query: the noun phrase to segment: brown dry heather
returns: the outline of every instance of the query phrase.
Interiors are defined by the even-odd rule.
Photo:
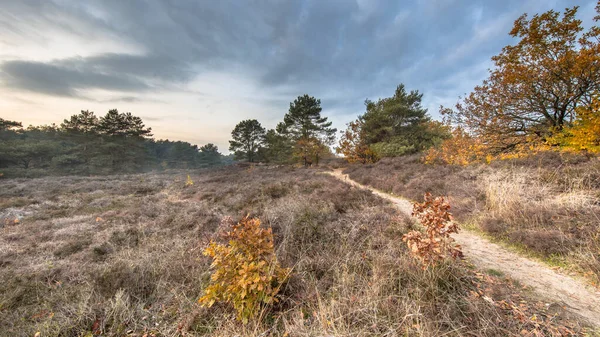
[[[82,336],[282,336],[469,336],[552,335],[576,335],[582,333],[582,327],[558,308],[547,307],[528,298],[521,288],[497,275],[480,274],[461,261],[448,261],[423,271],[400,238],[415,227],[413,220],[401,217],[391,205],[369,192],[352,187],[314,170],[283,168],[256,167],[252,170],[233,168],[223,170],[99,177],[58,177],[38,179],[0,180],[0,217],[19,221],[2,222],[0,236],[0,336]],[[261,219],[262,226],[272,229],[277,258],[282,267],[292,268],[291,276],[277,295],[279,300],[265,311],[260,319],[244,325],[235,319],[235,310],[226,304],[216,303],[210,308],[203,308],[197,302],[209,283],[211,259],[202,255],[203,250],[224,229],[220,220],[229,215],[237,222],[246,214]],[[194,184],[185,186],[188,172]],[[497,186],[502,186],[504,176],[497,176]]]
[[[374,165],[353,165],[345,171],[352,179],[380,190],[420,201],[425,192],[449,197],[453,213],[460,222],[477,227],[493,237],[510,243],[526,251],[569,270],[586,274],[597,286],[600,279],[600,158],[564,153],[545,152],[528,158],[499,161],[488,165],[473,165],[465,167],[422,164],[418,156],[382,160]]]

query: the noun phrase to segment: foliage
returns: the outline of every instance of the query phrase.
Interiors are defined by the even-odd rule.
[[[199,148],[200,153],[199,154],[199,161],[201,164],[201,166],[210,166],[220,164],[222,160],[222,156],[219,152],[217,146],[211,143],[207,143],[209,144],[204,145]]]
[[[260,228],[260,219],[247,216],[238,223],[231,226],[231,230],[225,234],[228,245],[219,244],[213,241],[204,251],[204,255],[214,258],[211,267],[213,271],[210,284],[205,290],[205,294],[198,300],[201,304],[210,307],[217,301],[231,304],[237,312],[239,319],[246,323],[249,319],[256,318],[262,306],[272,304],[282,284],[288,277],[289,270],[280,266],[275,256],[272,231],[271,229]]]
[[[185,185],[185,187],[193,186],[194,184],[194,183],[189,174],[188,173]]]
[[[375,153],[365,142],[364,132],[362,130],[362,123],[359,119],[348,124],[348,128],[343,133],[336,151],[338,154],[342,154],[349,163],[359,162],[363,164],[376,162],[378,159]]]
[[[278,127],[278,131],[294,142],[293,151],[293,156],[301,160],[305,166],[309,166],[314,162],[317,166],[321,154],[330,152],[326,147],[333,142],[337,129],[331,128],[332,122],[328,121],[328,117],[321,117],[322,108],[320,99],[304,94],[306,95],[300,96],[291,103],[288,113],[284,117],[284,121]]]
[[[287,135],[283,134],[275,129],[269,129],[265,135],[265,143],[261,153],[260,157],[264,159],[265,161],[273,163],[287,163],[291,161],[293,154],[292,155],[293,147],[293,142]]]
[[[443,141],[438,147],[430,148],[425,154],[423,159],[426,164],[432,164],[439,163],[444,164],[465,166],[472,163],[485,161],[490,159],[486,155],[486,146],[478,139],[466,133],[462,128],[458,127],[452,131],[452,137]]]
[[[347,131],[342,136],[339,147],[339,153],[343,153],[351,161],[370,162],[382,157],[394,157],[423,151],[439,143],[450,136],[448,128],[440,122],[432,121],[425,108],[421,104],[423,95],[415,90],[407,92],[404,85],[400,83],[392,97],[380,99],[376,101],[365,100],[366,112],[355,121],[349,124]]]
[[[93,111],[85,110],[81,110],[80,114],[76,115],[72,115],[69,120],[65,119],[63,123],[61,124],[61,128],[67,131],[72,132],[88,133],[92,133],[96,132],[99,124],[99,120]]]
[[[566,128],[550,140],[551,143],[555,143],[565,148],[570,149],[587,151],[593,153],[600,153],[600,98],[596,95],[589,106],[581,106],[576,109],[577,116],[572,126]]]
[[[406,242],[412,253],[422,263],[424,268],[434,265],[443,260],[449,257],[455,258],[462,257],[462,252],[459,245],[453,244],[454,239],[450,237],[450,233],[458,233],[459,228],[457,223],[453,222],[452,216],[449,212],[450,206],[443,196],[434,198],[430,193],[426,193],[424,199],[424,203],[413,203],[413,214],[426,229],[425,236],[422,232],[416,231],[412,231],[404,235],[402,239]]]
[[[141,118],[134,116],[129,112],[125,113],[119,113],[117,109],[112,109],[103,117],[99,121],[96,129],[100,134],[104,134],[114,136],[143,137],[152,137],[151,128],[146,128]]]
[[[312,166],[314,162],[314,164],[318,165],[319,158],[322,158],[330,153],[329,147],[322,143],[318,138],[314,137],[310,137],[308,138],[301,138],[296,141],[293,148],[293,157],[302,162],[304,166]]]
[[[30,126],[25,129],[20,128],[20,123],[1,120],[4,127],[0,128],[0,168],[11,168],[5,172],[10,176],[20,175],[41,174],[94,174],[131,173],[154,169],[205,167],[223,164],[221,155],[213,144],[207,144],[199,150],[197,146],[186,142],[162,140],[156,141],[150,138],[150,128],[146,128],[140,118],[127,113],[122,114],[113,109],[104,117],[98,119],[92,111],[84,110],[66,120],[59,126],[54,125]]]
[[[290,103],[290,107],[288,112],[284,117],[283,125],[280,127],[283,133],[291,135],[294,140],[313,137],[317,138],[321,138],[324,143],[331,142],[337,130],[335,128],[331,128],[332,122],[328,121],[328,117],[321,117],[321,100],[305,94],[306,95],[300,96]]]
[[[22,128],[22,123],[14,121],[11,121],[0,118],[0,131],[3,130],[8,130],[13,129]]]
[[[236,159],[245,159],[249,162],[255,162],[258,158],[258,153],[264,142],[265,130],[259,122],[255,119],[249,119],[240,122],[236,125],[231,134],[233,139],[229,141],[230,145],[229,150],[235,153]]]
[[[516,44],[504,47],[500,54],[492,58],[495,66],[490,72],[490,76],[470,94],[457,104],[455,110],[447,109],[443,111],[456,123],[463,126],[485,141],[492,155],[512,151],[516,145],[525,144],[529,140],[527,136],[540,138],[544,140],[554,133],[559,132],[576,117],[576,107],[589,106],[592,95],[600,89],[600,29],[595,25],[585,32],[581,21],[576,18],[578,7],[566,8],[561,18],[560,13],[552,10],[534,15],[530,20],[526,14],[517,19],[509,35],[519,40]]]

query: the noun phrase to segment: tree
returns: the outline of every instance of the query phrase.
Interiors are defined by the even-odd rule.
[[[265,130],[257,120],[253,119],[245,120],[237,124],[232,132],[232,138],[234,139],[229,141],[230,145],[229,150],[235,153],[236,159],[240,159],[244,158],[249,162],[254,162],[257,158],[257,153],[264,143]]]
[[[220,164],[221,160],[221,155],[218,150],[218,147],[212,143],[208,143],[200,148],[200,160],[203,164],[208,166]]]
[[[365,102],[366,112],[348,125],[348,129],[343,133],[337,152],[343,154],[350,161],[356,161],[364,163],[371,162],[383,157],[393,157],[422,151],[440,143],[444,139],[449,137],[448,127],[437,121],[432,121],[425,108],[421,104],[423,95],[415,90],[407,92],[404,84],[397,85],[394,96],[373,101],[367,99]]]
[[[80,114],[76,115],[72,115],[69,120],[65,119],[61,125],[61,129],[71,132],[88,133],[95,133],[99,125],[99,120],[97,116],[92,111],[86,110],[81,110]]]
[[[561,130],[575,119],[577,107],[590,105],[592,95],[600,89],[600,28],[594,25],[585,33],[581,21],[576,18],[578,7],[566,8],[561,18],[560,13],[552,10],[529,18],[526,13],[516,20],[509,35],[520,40],[514,45],[505,46],[499,55],[493,57],[494,66],[488,78],[470,94],[458,103],[455,110],[446,110],[453,122],[463,125],[471,132],[485,140],[486,144],[493,153],[509,152],[519,145],[530,141],[532,136],[544,139]],[[600,3],[596,10],[600,13]],[[595,20],[600,19],[600,15]]]
[[[307,138],[300,138],[294,143],[292,155],[295,158],[302,160],[305,166],[312,166],[312,164],[318,165],[319,158],[322,158],[327,155],[331,154],[330,148],[319,139],[315,137],[309,137]]]
[[[331,128],[332,122],[328,121],[328,117],[322,117],[321,114],[322,109],[320,100],[306,94],[299,97],[290,103],[289,112],[284,116],[284,122],[278,127],[281,133],[288,135],[295,144],[296,147],[311,144],[318,140],[320,144],[327,145],[331,144],[334,140],[337,129]],[[294,153],[315,153],[315,159],[317,166],[319,159],[319,153],[308,149],[294,149]],[[301,157],[306,167],[312,160],[307,157]]]
[[[572,126],[566,128],[560,133],[555,136],[551,139],[551,143],[556,143],[564,147],[576,150],[582,150],[594,153],[600,153],[600,98],[596,95],[589,106],[581,106],[576,109],[577,116]]]
[[[377,162],[377,156],[366,143],[364,132],[362,128],[362,124],[360,120],[355,120],[357,121],[350,122],[346,131],[344,131],[340,140],[339,145],[336,149],[336,152],[343,155],[347,161],[351,163],[355,162],[359,162],[363,164]]]
[[[444,130],[435,127],[425,108],[421,104],[423,95],[416,90],[406,91],[405,85],[401,84],[397,86],[393,96],[388,98],[380,99],[376,102],[365,100],[366,113],[359,118],[366,142],[379,157],[396,156],[422,151],[434,145],[446,136]]]
[[[10,130],[13,129],[22,128],[22,123],[14,121],[7,120],[0,118],[0,131]]]
[[[137,137],[152,137],[151,128],[146,128],[141,118],[134,116],[129,112],[125,113],[119,113],[117,109],[111,109],[105,116],[101,118],[96,129],[101,133],[107,135],[114,136]]]
[[[2,142],[2,146],[0,146],[0,166],[7,166],[14,165],[24,169],[28,169],[33,167],[37,168],[41,168],[49,165],[52,158],[62,149],[60,139],[57,139],[55,132],[49,131],[43,128],[37,129],[30,126],[27,131],[19,134],[15,134],[7,140]]]
[[[486,150],[479,138],[472,137],[460,127],[456,127],[452,132],[452,138],[446,139],[437,147],[430,148],[426,153],[423,159],[426,164],[444,164],[464,166],[477,162],[480,162],[491,159],[486,156]]]
[[[289,137],[279,132],[275,129],[269,129],[265,135],[265,139],[263,152],[262,156],[269,162],[274,163],[285,163],[289,162],[292,157],[292,150],[293,144]]]

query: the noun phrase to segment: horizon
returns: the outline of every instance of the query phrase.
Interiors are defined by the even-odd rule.
[[[485,78],[492,63],[490,58],[513,40],[508,33],[518,16],[579,5],[579,17],[587,27],[594,15],[595,1],[509,1],[504,3],[440,1],[399,5],[392,1],[370,2],[314,3],[306,0],[289,3],[265,2],[255,6],[230,3],[209,4],[156,1],[149,3],[85,3],[66,1],[41,2],[29,1],[4,4],[0,19],[0,109],[2,117],[28,125],[57,124],[82,110],[90,110],[101,116],[113,108],[141,117],[157,139],[181,140],[200,146],[212,142],[226,155],[231,131],[240,120],[256,119],[267,128],[274,128],[288,110],[289,103],[300,95],[307,94],[322,100],[323,113],[339,131],[364,111],[363,100],[389,97],[400,82],[423,94],[423,105],[435,119],[440,105],[450,106]]]

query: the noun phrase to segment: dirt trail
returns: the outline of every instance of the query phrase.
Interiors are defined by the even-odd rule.
[[[600,327],[600,292],[578,280],[558,273],[548,267],[512,252],[475,234],[462,230],[460,234],[453,236],[461,246],[466,258],[481,269],[493,269],[501,272],[525,285],[530,287],[539,295],[548,301],[557,302],[596,327]],[[371,190],[375,194],[393,202],[399,210],[410,215],[412,211],[412,205],[410,201],[381,192],[375,189],[358,183],[352,180],[339,169],[329,173],[335,177],[349,184],[362,188]]]

